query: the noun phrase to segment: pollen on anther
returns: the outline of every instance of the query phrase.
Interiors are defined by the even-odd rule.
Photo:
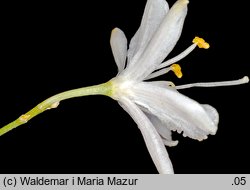
[[[197,44],[199,48],[209,49],[208,48],[210,47],[209,43],[205,42],[205,40],[203,38],[195,37],[192,42],[195,44]]]
[[[172,64],[171,67],[171,69],[175,74],[178,78],[181,78],[183,75],[181,71],[181,68],[179,64]]]

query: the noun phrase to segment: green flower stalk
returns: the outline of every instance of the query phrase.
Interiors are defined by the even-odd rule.
[[[84,96],[91,95],[103,95],[110,96],[111,94],[111,82],[107,82],[102,84],[93,86],[80,88],[67,91],[60,93],[49,98],[40,103],[32,109],[19,117],[14,121],[1,128],[0,129],[0,136],[21,125],[26,123],[31,119],[41,113],[45,111],[53,108],[57,108],[60,102],[60,101],[71,98]]]

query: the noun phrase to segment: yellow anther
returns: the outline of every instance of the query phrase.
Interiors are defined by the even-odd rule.
[[[30,116],[31,115],[24,114],[20,116],[19,119],[20,121],[25,123],[29,120]]]
[[[181,71],[181,68],[179,64],[172,64],[171,67],[172,70],[178,78],[181,78],[183,75]]]
[[[203,38],[195,37],[192,42],[195,44],[197,44],[199,48],[209,49],[208,48],[210,47],[209,43],[205,42],[205,40]]]

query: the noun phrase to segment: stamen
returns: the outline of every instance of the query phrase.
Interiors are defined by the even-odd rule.
[[[160,64],[157,69],[160,69],[168,66],[172,64],[177,62],[185,57],[194,50],[197,45],[200,48],[208,49],[210,46],[204,39],[197,37],[195,37],[192,42],[194,43],[181,53],[173,58],[170,59]]]
[[[249,80],[248,76],[244,76],[243,78],[236,80],[228,81],[216,82],[212,82],[198,83],[194,83],[183,85],[176,86],[176,89],[182,89],[194,87],[212,87],[227,86],[238,85],[246,83],[250,82],[249,81]]]
[[[171,68],[172,70],[178,78],[181,78],[183,75],[181,71],[181,68],[179,64],[175,64],[171,65]]]
[[[178,78],[181,78],[183,75],[181,71],[181,68],[179,64],[172,64],[170,67],[164,68],[153,73],[152,73],[147,77],[144,79],[146,80],[154,78],[167,73],[172,70]]]
[[[211,46],[206,42],[205,41],[203,38],[195,37],[192,42],[195,44],[197,44],[199,48],[202,48],[207,49]]]
[[[185,57],[194,50],[197,45],[196,43],[194,44],[193,44],[190,46],[188,48],[178,55],[160,64],[157,69],[160,69],[168,66],[172,64],[177,62]]]

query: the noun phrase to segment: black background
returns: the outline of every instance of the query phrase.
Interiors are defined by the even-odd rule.
[[[101,83],[107,81],[116,75],[117,70],[109,44],[110,32],[115,27],[121,28],[129,40],[138,28],[146,0],[129,0],[123,1],[111,0],[101,1],[85,1],[79,4],[71,2],[63,3],[36,3],[32,4],[16,3],[2,5],[1,26],[1,60],[0,127],[13,120],[43,100],[57,93],[67,90]],[[62,101],[58,108],[43,113],[24,125],[0,137],[0,173],[158,173],[151,159],[139,130],[134,122],[122,108],[112,99],[102,96],[91,96]],[[197,35],[206,39],[212,45],[209,50],[197,49],[184,59],[180,61],[184,75],[182,79],[178,79],[171,73],[162,77],[166,80],[170,80],[177,84],[206,81],[218,81],[238,79],[246,75],[250,76],[249,51],[249,22],[247,18],[247,6],[242,3],[237,3],[232,1],[190,0],[188,13],[182,35],[176,47],[168,57],[173,57],[190,45],[193,38]],[[250,173],[249,148],[250,143],[249,132],[249,99],[250,95],[248,83],[246,85],[216,88],[194,88],[180,91],[201,103],[206,103],[215,107],[220,115],[219,129],[215,136],[210,136],[207,140],[200,142],[174,134],[174,138],[179,140],[179,146],[167,148],[176,173]],[[170,6],[176,1],[170,0]]]

